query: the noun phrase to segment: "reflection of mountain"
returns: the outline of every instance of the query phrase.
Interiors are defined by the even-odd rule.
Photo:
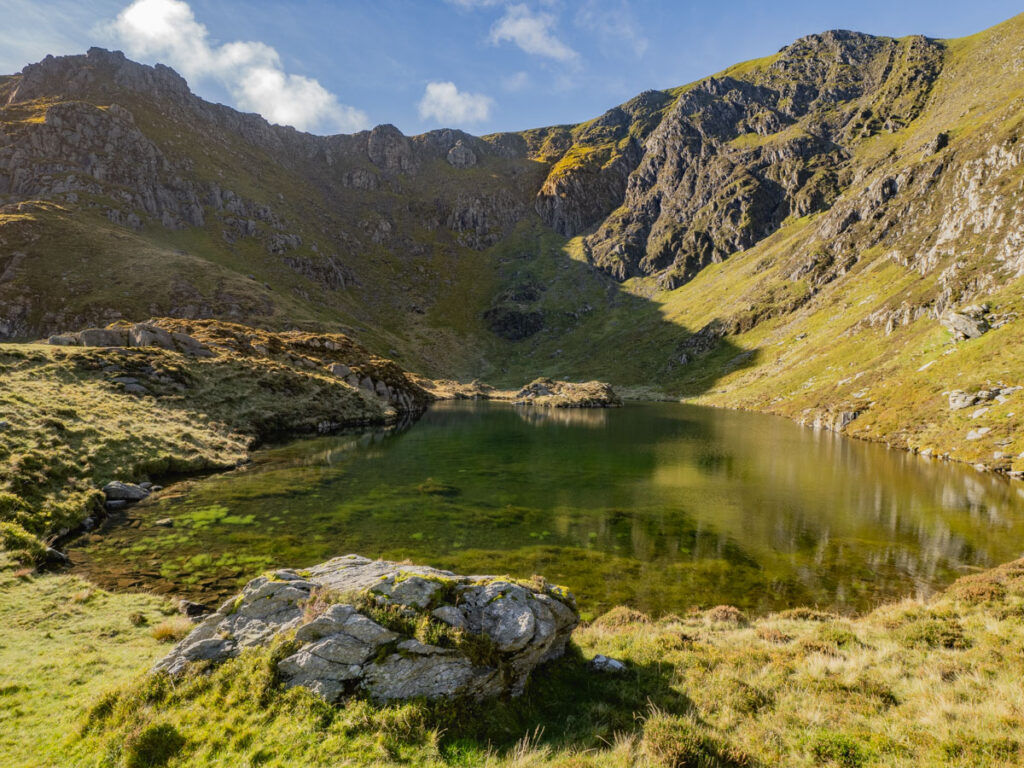
[[[927,585],[951,570],[971,565],[993,565],[1019,555],[1024,537],[1024,514],[1010,484],[1001,478],[844,438],[833,433],[802,428],[781,419],[729,412],[693,409],[693,417],[706,421],[709,443],[659,443],[659,463],[651,484],[680,498],[700,497],[702,502],[692,506],[694,516],[757,555],[764,562],[801,553],[812,556],[817,570],[831,568],[851,575],[867,567],[869,571],[898,573]]]
[[[807,603],[863,610],[882,599],[945,584],[960,565],[982,565],[1015,558],[1024,544],[1024,502],[1000,479],[800,427],[783,419],[662,403],[584,413],[517,409],[507,404],[463,402],[431,408],[413,430],[376,430],[356,435],[309,440],[259,452],[249,469],[198,481],[179,496],[135,508],[137,525],[106,533],[88,553],[90,573],[152,572],[151,552],[166,543],[156,578],[171,586],[183,577],[205,591],[252,575],[253,563],[304,565],[349,552],[419,561],[464,572],[505,572],[526,577],[538,572],[574,587],[588,606],[628,602],[651,611],[682,611],[692,604],[734,603],[754,612]],[[161,517],[176,518],[175,528],[161,529],[149,523]],[[213,509],[217,518],[194,529],[189,516],[209,517]],[[144,554],[133,554],[135,544],[145,538]]]
[[[578,427],[601,428],[605,427],[607,423],[607,411],[602,408],[551,408],[519,406],[515,409],[518,416],[524,421],[533,425],[549,424]]]

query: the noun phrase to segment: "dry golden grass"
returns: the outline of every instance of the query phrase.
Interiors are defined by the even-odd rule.
[[[153,626],[150,632],[153,638],[160,642],[169,643],[176,642],[184,638],[195,626],[190,619],[184,616],[174,616]]]

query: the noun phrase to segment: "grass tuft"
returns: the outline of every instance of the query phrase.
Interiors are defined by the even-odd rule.
[[[152,637],[160,642],[167,643],[172,643],[177,642],[182,639],[191,632],[195,625],[186,616],[176,616],[161,622],[152,627],[151,632]]]

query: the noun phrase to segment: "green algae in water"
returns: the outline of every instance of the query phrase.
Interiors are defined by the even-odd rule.
[[[906,594],[924,596],[969,570],[1011,560],[1024,551],[1024,501],[1017,487],[1000,478],[803,428],[779,418],[672,404],[634,404],[622,409],[551,414],[486,403],[448,403],[436,405],[410,429],[306,440],[257,452],[250,467],[190,483],[183,494],[133,507],[134,525],[111,526],[80,549],[76,558],[93,577],[116,585],[118,578],[139,578],[150,588],[214,602],[266,568],[304,567],[347,552],[419,562],[467,573],[504,573],[525,578],[537,573],[571,588],[588,614],[623,602],[657,614],[727,602],[754,614],[803,604],[854,612]],[[152,522],[170,516],[179,528],[158,528]],[[160,572],[150,563],[159,551]]]

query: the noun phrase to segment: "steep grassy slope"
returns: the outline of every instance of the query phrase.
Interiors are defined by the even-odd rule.
[[[747,371],[712,370],[721,376],[707,402],[773,411],[810,420],[824,413],[831,419],[841,411],[861,414],[846,431],[910,448],[950,453],[957,458],[1020,470],[1020,403],[997,403],[985,414],[971,420],[973,409],[951,412],[944,394],[955,389],[973,391],[999,384],[1017,385],[1024,376],[1018,317],[1021,311],[1024,153],[1019,142],[1024,101],[1018,52],[1024,35],[1024,19],[1018,18],[986,33],[951,45],[943,72],[921,117],[896,134],[875,137],[856,157],[866,172],[826,213],[793,221],[779,234],[703,273],[690,285],[663,297],[666,317],[701,329],[714,321],[733,331],[728,337],[757,359]],[[936,318],[961,303],[984,301],[1005,325],[978,338],[954,344]],[[702,383],[702,372],[689,372],[678,379],[683,391]],[[966,441],[968,429],[988,426],[992,431],[979,441]],[[946,134],[949,145],[935,152],[935,137]],[[894,194],[878,198],[879,191],[892,181]],[[833,236],[837,223],[851,221],[847,230]]]

